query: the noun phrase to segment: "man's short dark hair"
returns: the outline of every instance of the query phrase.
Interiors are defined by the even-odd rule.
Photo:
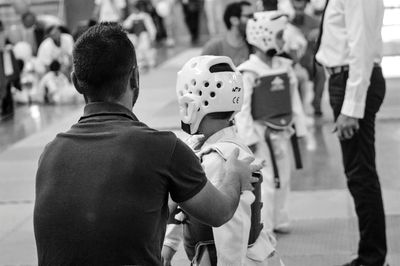
[[[224,20],[225,25],[228,30],[231,29],[232,23],[231,25],[230,18],[232,17],[236,17],[240,19],[242,12],[242,8],[245,6],[251,6],[251,4],[249,2],[245,1],[241,1],[239,2],[235,2],[228,5],[227,6],[225,10],[223,18]]]
[[[117,23],[103,22],[90,28],[83,34],[78,39],[75,44],[73,52],[73,63],[74,71],[77,81],[82,93],[93,100],[119,99],[126,89],[128,81],[133,69],[137,67],[136,57],[134,48],[125,31]]]

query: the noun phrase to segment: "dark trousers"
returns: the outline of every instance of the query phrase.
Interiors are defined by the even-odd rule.
[[[386,87],[382,72],[380,67],[374,67],[371,77],[371,82],[367,94],[365,112],[364,118],[359,120],[360,129],[352,139],[340,141],[345,172],[347,179],[347,185],[354,200],[360,234],[360,238],[358,250],[358,263],[367,266],[380,266],[384,265],[387,249],[385,227],[385,217],[380,184],[376,168],[375,159],[375,118],[384,98]],[[348,78],[348,71],[333,75],[329,78],[329,87],[330,103],[333,109],[335,121],[340,114],[345,94],[346,82]]]
[[[191,42],[195,44],[198,40],[199,34],[199,21],[201,8],[199,4],[197,3],[192,3],[190,0],[189,3],[185,4],[182,5],[183,9],[184,16],[185,22],[190,33],[191,37]]]
[[[314,78],[312,80],[314,84],[314,97],[312,103],[312,105],[316,114],[321,113],[321,102],[325,85],[325,73],[323,67],[317,64],[316,63],[315,70],[315,74],[311,76]]]

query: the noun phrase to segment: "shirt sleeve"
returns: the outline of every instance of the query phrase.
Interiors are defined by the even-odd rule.
[[[208,179],[215,187],[219,188],[222,183],[224,176],[225,178],[224,172],[224,168],[225,160],[216,152],[212,152],[208,154],[204,156],[203,155],[202,165]]]
[[[177,251],[181,242],[183,238],[183,228],[182,224],[168,224],[166,230],[166,232],[164,240],[164,245],[165,245]]]
[[[239,136],[244,140],[246,145],[250,146],[256,144],[259,139],[254,126],[254,121],[251,113],[251,109],[253,89],[255,78],[254,74],[245,72],[243,74],[243,79],[244,95],[243,104],[241,110],[235,117],[236,124],[238,131]]]
[[[52,61],[52,57],[51,55],[52,49],[51,44],[49,39],[45,39],[40,45],[38,49],[37,58],[40,63],[44,66],[48,66],[51,62]]]
[[[149,34],[151,40],[154,41],[156,37],[157,32],[156,28],[152,19],[149,14],[144,13],[144,22],[147,30]]]
[[[190,199],[202,190],[207,183],[207,179],[198,158],[190,148],[179,139],[177,140],[174,151],[172,155],[170,168],[171,172],[169,186],[170,194],[173,201],[180,203]]]
[[[348,33],[348,43],[350,52],[349,57],[349,75],[346,86],[346,90],[344,102],[341,111],[342,114],[357,118],[362,118],[364,115],[365,104],[367,92],[370,82],[370,78],[373,66],[373,53],[374,49],[370,49],[371,41],[374,40],[373,25],[378,17],[375,13],[373,6],[363,0],[353,0],[349,1],[344,1],[345,22],[345,26]]]

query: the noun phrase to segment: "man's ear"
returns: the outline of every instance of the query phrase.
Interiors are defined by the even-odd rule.
[[[138,67],[135,67],[133,70],[132,76],[133,80],[132,81],[134,82],[133,87],[136,87],[134,88],[139,89],[139,74]]]
[[[83,94],[82,88],[79,85],[79,83],[77,78],[74,72],[75,71],[71,72],[71,79],[74,86],[77,91],[81,94]]]

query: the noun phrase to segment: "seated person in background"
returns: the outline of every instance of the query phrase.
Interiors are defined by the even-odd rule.
[[[228,156],[235,148],[240,150],[239,158],[253,157],[252,152],[238,136],[232,120],[234,116],[241,108],[243,100],[243,84],[241,76],[233,64],[232,60],[224,56],[202,56],[193,58],[186,63],[178,74],[177,92],[183,131],[193,135],[188,141],[193,143],[192,148],[199,158],[209,181],[218,188],[223,181],[220,174],[227,165],[226,160]],[[162,253],[165,265],[169,265],[172,258],[182,238],[182,223],[185,252],[194,265],[199,265],[206,260],[210,260],[211,265],[267,265],[266,259],[273,253],[274,249],[267,234],[262,230],[263,226],[260,220],[261,202],[260,178],[253,183],[254,191],[243,191],[240,197],[239,205],[232,219],[220,227],[212,227],[202,223],[186,213],[181,213],[181,222],[168,225]],[[197,133],[204,135],[204,139],[199,142]]]
[[[69,34],[65,33],[66,31],[64,27],[60,26],[53,26],[48,28],[46,32],[48,37],[43,41],[39,47],[37,57],[39,62],[48,70],[51,63],[55,60],[59,62],[61,66],[61,70],[65,75],[69,76],[71,71],[72,61],[72,53],[74,42],[72,36]]]
[[[129,5],[130,13],[129,17],[123,22],[123,27],[129,32],[128,36],[131,41],[136,49],[137,57],[138,64],[140,68],[146,69],[150,67],[154,67],[155,63],[155,50],[152,46],[152,42],[155,40],[156,34],[156,28],[150,15],[146,11],[147,2],[143,0],[139,0]]]
[[[44,75],[39,84],[38,92],[41,97],[41,101],[45,103],[55,104],[66,103],[72,103],[77,102],[79,98],[83,98],[77,93],[68,79],[60,70],[61,66],[58,61],[55,60],[50,64],[49,69],[50,71]]]

